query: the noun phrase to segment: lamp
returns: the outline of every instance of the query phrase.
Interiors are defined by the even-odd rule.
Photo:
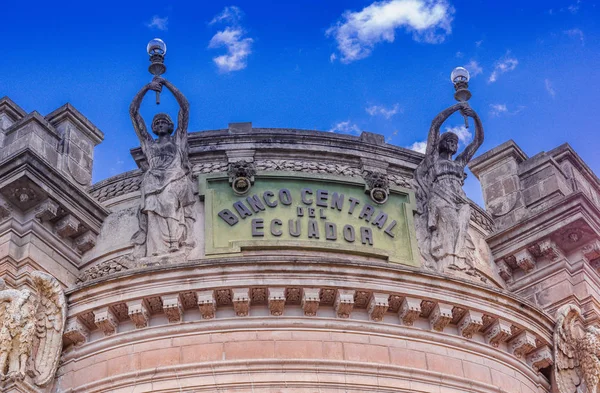
[[[164,59],[167,49],[166,44],[160,38],[155,38],[150,41],[147,46],[147,52],[150,57],[150,61],[151,63],[148,69],[151,74],[157,76],[164,74],[166,71],[166,67],[164,64]],[[160,104],[160,91],[156,91],[156,105]]]

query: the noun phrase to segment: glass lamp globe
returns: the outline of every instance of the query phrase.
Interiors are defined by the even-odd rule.
[[[151,56],[157,54],[165,56],[167,49],[166,45],[163,40],[159,39],[160,38],[155,38],[150,41],[147,46],[147,53]]]
[[[468,71],[468,70],[463,67],[457,67],[452,71],[451,76],[451,80],[453,83],[462,82],[468,82],[470,79],[470,75]]]

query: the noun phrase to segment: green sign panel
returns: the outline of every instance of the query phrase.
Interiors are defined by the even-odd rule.
[[[200,194],[204,196],[205,206],[205,235],[207,256],[229,255],[239,253],[244,249],[307,249],[350,253],[383,257],[392,262],[420,266],[413,222],[414,194],[407,189],[392,188],[387,202],[381,205],[374,202],[365,192],[364,183],[355,179],[349,179],[292,173],[288,174],[265,172],[255,176],[255,183],[247,195],[239,196],[234,193],[227,177],[223,175],[208,175],[200,178]]]

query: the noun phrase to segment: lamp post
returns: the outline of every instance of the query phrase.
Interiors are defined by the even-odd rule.
[[[147,46],[147,52],[150,57],[150,61],[151,63],[148,70],[152,75],[158,76],[164,74],[166,71],[166,67],[164,64],[164,59],[167,49],[166,44],[160,38],[155,38],[150,41]],[[160,91],[156,91],[156,105],[160,104]]]
[[[456,67],[451,74],[451,80],[454,85],[455,91],[454,97],[457,101],[462,102],[466,102],[472,97],[471,93],[468,89],[468,83],[470,79],[470,75],[467,69],[463,67]],[[464,115],[465,124],[465,128],[469,127],[468,121],[468,117]]]

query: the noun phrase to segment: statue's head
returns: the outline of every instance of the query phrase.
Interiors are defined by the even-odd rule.
[[[449,152],[452,156],[457,152],[458,148],[458,137],[455,133],[451,132],[446,132],[441,135],[438,145],[438,153]]]
[[[164,113],[159,113],[154,116],[152,123],[152,130],[155,135],[159,136],[164,136],[169,135],[173,132],[174,128],[174,124],[172,120],[168,114]]]

